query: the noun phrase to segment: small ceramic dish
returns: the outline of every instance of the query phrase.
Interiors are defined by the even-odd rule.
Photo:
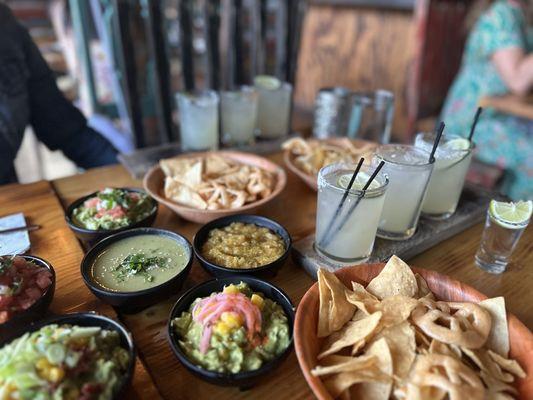
[[[154,166],[145,176],[143,182],[144,187],[149,194],[160,203],[168,207],[178,215],[186,220],[198,223],[206,223],[221,217],[243,213],[253,213],[259,208],[270,202],[280,194],[286,185],[286,175],[284,170],[280,166],[265,158],[253,154],[233,151],[218,151],[214,152],[204,152],[184,154],[176,158],[185,158],[204,157],[210,155],[217,155],[240,163],[259,167],[273,174],[275,178],[274,186],[270,195],[262,199],[234,209],[204,210],[194,208],[177,203],[165,197],[164,190],[165,175],[159,165]]]
[[[60,315],[50,317],[38,322],[33,323],[28,326],[24,330],[16,332],[11,332],[9,336],[4,340],[0,341],[0,348],[25,333],[30,333],[38,330],[46,325],[55,324],[61,325],[64,324],[75,325],[83,327],[99,327],[103,329],[117,331],[120,337],[120,345],[129,353],[129,361],[124,375],[112,398],[115,400],[119,400],[124,398],[132,381],[135,367],[136,355],[136,347],[130,334],[123,325],[110,318],[94,313],[74,313],[70,314]]]
[[[116,229],[105,229],[93,230],[81,227],[75,223],[72,217],[73,211],[80,206],[87,200],[95,196],[99,192],[93,192],[93,193],[78,199],[68,206],[65,215],[66,222],[79,240],[93,244],[102,239],[113,234],[127,230],[142,227],[149,227],[154,223],[158,210],[158,203],[152,197],[154,207],[152,212],[146,217],[125,227]],[[145,194],[147,193],[143,190],[138,188],[118,188],[118,189]]]
[[[114,234],[102,240],[89,250],[83,259],[80,267],[82,277],[85,283],[94,295],[106,303],[118,308],[127,313],[137,312],[166,298],[177,293],[181,288],[190,271],[194,257],[192,246],[186,238],[176,233],[162,229],[152,228],[138,228]],[[182,246],[186,251],[188,259],[185,267],[173,277],[166,281],[156,286],[137,291],[125,292],[116,291],[105,288],[94,278],[92,268],[95,261],[111,245],[125,239],[140,235],[149,235],[162,236],[171,239]]]
[[[194,375],[210,383],[223,386],[236,386],[242,389],[247,389],[255,385],[264,376],[277,368],[288,355],[292,349],[293,338],[294,306],[288,296],[280,289],[268,282],[247,276],[235,276],[230,278],[224,278],[207,281],[192,288],[179,299],[171,310],[167,327],[167,333],[170,347],[180,362]],[[245,282],[253,291],[262,293],[265,297],[274,301],[282,307],[288,319],[290,334],[290,343],[286,350],[276,358],[266,363],[256,370],[231,374],[222,373],[206,370],[192,362],[181,348],[179,344],[179,337],[172,327],[172,320],[188,310],[195,299],[208,296],[216,292],[221,292],[226,285],[239,283]]]
[[[51,275],[51,283],[39,299],[26,310],[16,313],[7,321],[0,325],[0,341],[2,341],[13,332],[28,325],[28,323],[36,321],[42,318],[46,313],[54,296],[56,281],[56,277],[55,272],[51,264],[44,260],[38,257],[29,255],[19,255],[24,259],[33,263],[50,271]]]
[[[275,276],[286,260],[291,250],[292,240],[287,230],[280,224],[268,218],[256,215],[241,214],[220,218],[210,222],[201,227],[196,234],[193,240],[193,246],[195,254],[200,263],[205,270],[216,277],[226,277],[238,274],[252,275],[259,277],[271,277]],[[254,224],[268,229],[281,237],[285,245],[285,252],[276,260],[268,264],[259,267],[242,269],[230,268],[216,264],[206,259],[202,254],[202,248],[208,237],[210,231],[217,228],[222,228],[229,225],[234,222],[238,222],[248,224]]]

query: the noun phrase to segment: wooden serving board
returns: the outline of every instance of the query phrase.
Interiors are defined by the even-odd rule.
[[[25,185],[9,185],[0,187],[0,208],[2,215],[23,212],[26,218],[27,223],[40,225],[40,229],[30,233],[31,247],[28,254],[38,256],[50,262],[56,273],[56,286],[54,298],[50,308],[50,313],[59,314],[84,311],[95,311],[113,318],[118,319],[112,308],[99,301],[88,289],[83,282],[80,275],[80,263],[83,257],[83,252],[77,240],[65,222],[63,209],[50,183],[45,181]],[[137,360],[133,385],[128,395],[128,399],[154,399],[161,398],[151,378],[141,362]]]
[[[406,261],[451,237],[479,223],[484,221],[489,203],[492,198],[500,198],[497,194],[472,186],[465,186],[457,209],[453,216],[443,221],[432,220],[421,217],[415,235],[408,240],[396,241],[376,238],[373,251],[367,263],[386,262],[393,253]],[[315,251],[314,246],[315,237],[314,233],[294,243],[293,257],[305,270],[311,276],[316,279],[317,269],[322,268],[334,271],[345,266],[323,257]]]

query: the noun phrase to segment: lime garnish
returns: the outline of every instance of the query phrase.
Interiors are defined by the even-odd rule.
[[[272,76],[264,75],[260,75],[255,77],[254,82],[255,85],[264,89],[271,90],[276,90],[280,88],[281,86],[281,81],[277,78]]]
[[[363,172],[359,172],[352,186],[352,190],[361,190],[365,185],[370,177],[369,175]],[[347,189],[352,176],[352,174],[344,174],[339,177],[337,181],[338,186],[343,189]],[[380,184],[374,179],[367,190],[379,188]]]
[[[466,139],[462,138],[455,138],[445,143],[445,148],[458,151],[463,150],[468,150],[470,147],[470,141]]]
[[[489,214],[493,219],[509,224],[514,228],[520,228],[520,225],[527,224],[532,214],[533,207],[533,203],[531,200],[527,201],[511,202],[500,202],[493,200],[491,200],[489,208]]]

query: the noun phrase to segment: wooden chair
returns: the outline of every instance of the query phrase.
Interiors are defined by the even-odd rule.
[[[415,6],[415,50],[414,61],[408,79],[407,91],[408,113],[408,134],[413,136],[419,128],[433,129],[450,86],[459,69],[467,33],[464,27],[465,18],[472,0],[417,0]]]

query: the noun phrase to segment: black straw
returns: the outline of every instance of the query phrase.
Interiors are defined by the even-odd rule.
[[[434,155],[435,153],[441,138],[443,131],[445,127],[445,123],[442,121],[441,120],[433,146],[429,159],[429,163],[434,162]]]
[[[473,141],[472,140],[475,130],[477,124],[480,116],[483,110],[483,108],[482,107],[478,107],[473,121],[468,139],[469,141]]]
[[[381,161],[361,191],[361,193],[358,197],[357,201],[353,204],[346,215],[343,219],[339,226],[327,239],[325,234],[324,236],[323,245],[325,248],[340,230],[342,229],[353,213],[363,197],[365,196],[366,191],[372,182],[384,165],[386,161]]]
[[[353,184],[360,169],[364,161],[364,158],[361,158],[353,174],[340,202],[339,203],[335,212],[329,223],[323,236],[323,238],[328,236],[331,229],[339,215],[349,193],[352,188]]]

